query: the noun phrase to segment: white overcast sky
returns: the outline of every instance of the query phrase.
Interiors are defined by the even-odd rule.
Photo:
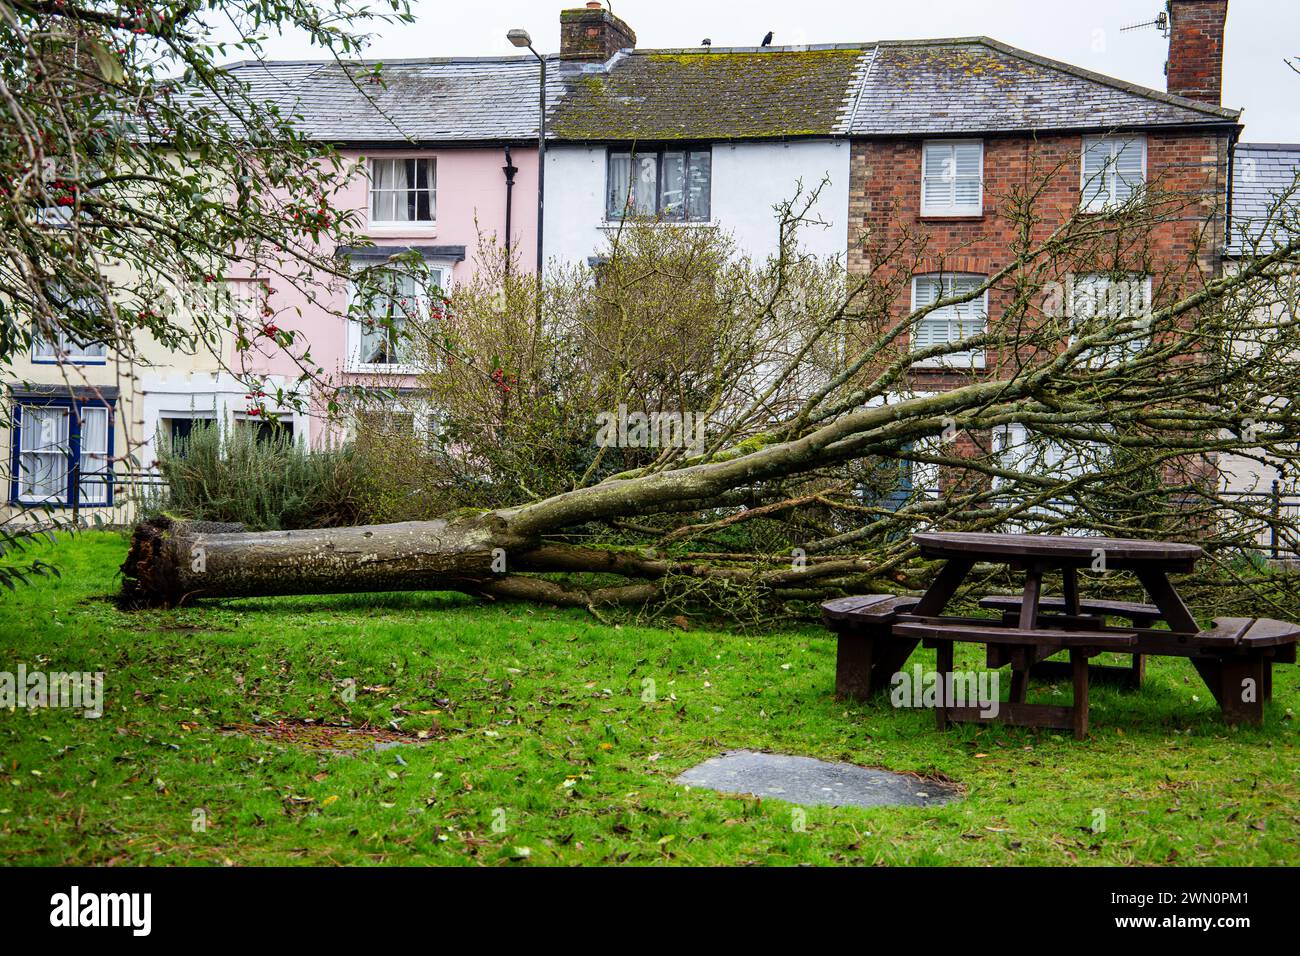
[[[634,28],[641,48],[697,46],[708,36],[715,46],[754,46],[771,29],[779,45],[979,35],[987,35],[1022,48],[1133,82],[1163,90],[1167,42],[1153,26],[1121,33],[1121,27],[1153,19],[1165,4],[1159,0],[738,0],[612,0],[613,10]],[[1230,0],[1227,28],[1224,105],[1244,109],[1245,142],[1300,142],[1300,78],[1283,60],[1300,60],[1300,3],[1295,0]],[[558,50],[560,9],[582,5],[581,0],[419,0],[413,4],[416,23],[384,27],[366,54],[372,58],[497,55],[517,52],[505,40],[506,30],[518,26],[529,30],[540,52]],[[267,54],[275,58],[311,58],[320,55],[301,39],[285,35],[268,41]]]

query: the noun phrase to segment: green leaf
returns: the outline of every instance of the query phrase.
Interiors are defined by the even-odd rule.
[[[125,76],[122,66],[117,57],[93,38],[87,38],[87,42],[101,74],[106,81],[112,84],[120,84],[124,82]]]

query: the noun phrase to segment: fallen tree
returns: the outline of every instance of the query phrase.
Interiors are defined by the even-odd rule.
[[[876,250],[868,274],[851,278],[800,256],[795,237],[809,206],[792,203],[782,211],[783,252],[761,268],[701,252],[699,231],[616,235],[597,283],[588,274],[547,293],[546,319],[537,328],[527,293],[532,280],[505,269],[453,294],[422,339],[430,395],[449,425],[433,458],[399,447],[394,455],[421,462],[420,492],[449,503],[441,518],[348,528],[271,532],[215,531],[164,518],[140,525],[124,568],[126,596],[135,604],[174,605],[196,598],[405,590],[452,590],[489,597],[591,607],[695,600],[716,606],[812,599],[870,589],[886,579],[909,584],[910,530],[924,526],[1193,537],[1214,553],[1247,551],[1264,525],[1295,535],[1294,521],[1223,495],[1220,464],[1229,454],[1293,468],[1298,430],[1288,397],[1300,390],[1300,334],[1292,313],[1277,317],[1276,304],[1289,301],[1300,239],[1279,243],[1225,276],[1210,278],[1191,259],[1154,277],[1151,296],[1110,309],[1079,309],[1061,279],[1077,274],[1121,279],[1150,267],[1150,237],[1185,220],[1186,197],[1160,194],[1154,186],[1108,217],[1075,216],[1044,237],[1028,227],[1005,267],[900,315],[897,305],[932,252],[922,235]],[[629,406],[647,409],[702,409],[709,426],[697,442],[592,443],[592,410]],[[987,296],[998,309],[978,328],[919,346],[917,332],[933,313],[958,315]],[[928,389],[918,369],[965,360],[947,391]],[[1037,224],[1036,189],[1006,197],[1006,215]],[[666,340],[657,317],[701,310]],[[982,369],[968,360],[977,349],[989,358]],[[936,476],[935,487],[917,487],[920,474]]]

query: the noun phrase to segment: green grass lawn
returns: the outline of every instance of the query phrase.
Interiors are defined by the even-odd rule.
[[[123,613],[105,598],[116,590],[124,537],[91,532],[43,553],[64,575],[0,598],[1,670],[104,671],[106,704],[100,720],[62,709],[0,711],[0,861],[9,864],[901,864],[1300,864],[1300,765],[1293,709],[1300,700],[1300,669],[1277,668],[1273,703],[1261,729],[1223,726],[1210,694],[1185,660],[1154,659],[1142,692],[1095,689],[1089,740],[1044,732],[970,726],[939,732],[929,711],[896,711],[885,700],[863,707],[833,700],[834,642],[818,628],[759,634],[605,626],[585,613],[480,604],[454,594],[360,595],[227,601],[169,612]],[[966,788],[965,800],[934,808],[808,808],[802,831],[789,804],[682,788],[672,778],[703,758],[741,747],[815,756],[924,775],[942,774]],[[401,729],[419,743],[349,755],[222,728],[302,718]],[[1069,686],[1034,685],[1033,698],[1069,703]],[[933,655],[920,652],[911,661],[933,666]],[[972,648],[963,663],[979,666]]]

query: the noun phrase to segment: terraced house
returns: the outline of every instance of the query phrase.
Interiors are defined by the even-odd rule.
[[[876,44],[848,125],[852,141],[849,266],[860,272],[909,235],[924,244],[919,262],[906,261],[913,276],[895,306],[900,315],[981,286],[984,280],[1012,262],[1021,221],[1008,213],[1008,200],[1017,192],[1038,191],[1032,239],[1039,242],[1074,214],[1102,216],[1144,185],[1183,199],[1179,214],[1157,224],[1135,255],[1125,281],[1111,275],[1063,273],[1056,278],[1082,308],[1089,302],[1129,301],[1136,309],[1174,300],[1222,268],[1233,145],[1240,133],[1239,112],[1220,106],[1226,0],[1171,0],[1167,91],[1148,89],[1036,55],[987,38],[892,42]],[[980,299],[931,311],[914,331],[914,348],[956,343],[980,332],[1010,305],[1012,290],[995,288]],[[920,393],[939,391],[1020,360],[1015,349],[951,351],[912,370],[910,386]],[[1019,425],[988,435],[960,435],[966,453],[1002,448],[1009,454],[1032,443],[1046,468],[1078,468],[1066,449],[1031,439]],[[935,489],[940,482],[934,472],[907,476],[904,481]],[[1117,280],[1128,284],[1124,296],[1114,295]]]
[[[850,178],[849,119],[871,55],[861,44],[800,48],[701,48],[638,50],[629,25],[596,4],[564,13],[559,73],[563,90],[548,123],[554,140],[547,153],[545,253],[561,261],[582,261],[596,254],[627,216],[653,217],[665,223],[694,228],[718,228],[733,234],[742,250],[760,260],[778,248],[778,205],[795,200],[823,224],[803,230],[803,247],[814,254],[843,257],[847,252]]]
[[[509,241],[523,269],[532,267],[539,239],[548,263],[587,263],[628,215],[651,216],[673,226],[726,229],[746,252],[760,259],[777,249],[776,206],[797,196],[816,197],[810,213],[823,223],[802,233],[806,249],[863,271],[904,231],[926,238],[926,257],[896,306],[900,314],[974,282],[1005,265],[1016,226],[1001,203],[1015,188],[1048,173],[1041,233],[1078,211],[1102,213],[1142,184],[1156,181],[1192,196],[1189,215],[1161,227],[1154,244],[1155,266],[1194,259],[1202,276],[1221,269],[1233,145],[1241,130],[1238,112],[1219,105],[1227,0],[1172,0],[1167,90],[1150,90],[982,38],[871,42],[804,47],[638,49],[633,28],[597,3],[561,13],[561,50],[547,57],[545,195],[538,191],[539,61],[533,56],[387,62],[382,85],[356,82],[350,66],[320,62],[241,63],[230,69],[318,138],[363,164],[348,202],[364,212],[375,248],[333,249],[339,257],[371,259],[410,249],[427,259],[445,288],[472,273],[477,242],[485,233]],[[118,425],[92,444],[50,419],[49,408],[78,399],[37,363],[23,367],[12,395],[28,425],[10,439],[16,474],[10,501],[69,504],[68,461],[89,454],[101,472],[122,455],[124,429],[153,457],[153,435],[183,434],[196,418],[246,423],[244,391],[215,359],[174,355],[134,371],[103,413]],[[420,428],[421,404],[398,335],[341,317],[348,289],[317,303],[268,287],[262,276],[246,275],[235,282],[252,309],[268,308],[310,345],[317,361],[342,384],[396,383],[412,428]],[[994,299],[936,311],[918,328],[918,345],[974,334],[1006,303]],[[1015,356],[960,350],[915,372],[911,386],[922,391],[947,388]],[[316,445],[333,429],[315,400],[302,409],[281,409],[296,438]],[[295,371],[285,357],[268,350],[256,370],[271,386],[290,382]],[[963,438],[975,444],[1018,441],[1010,434]],[[1107,280],[1086,275],[1073,278],[1097,293]],[[544,199],[544,234],[537,236],[538,199]],[[395,275],[393,295],[410,294]],[[91,365],[104,356],[73,356]]]

